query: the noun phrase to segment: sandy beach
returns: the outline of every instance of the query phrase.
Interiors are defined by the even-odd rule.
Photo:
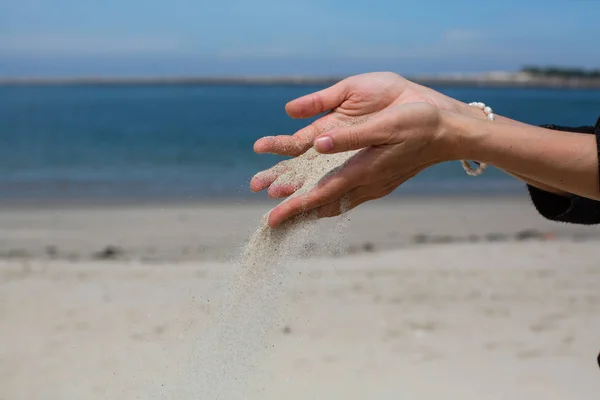
[[[281,290],[281,314],[276,327],[268,332],[269,347],[255,357],[256,371],[248,373],[246,399],[600,399],[600,370],[595,359],[600,351],[600,229],[555,223],[542,219],[526,197],[448,198],[399,198],[366,204],[349,214],[349,227],[342,246],[333,253],[318,235],[310,245],[312,257],[286,267],[290,277]],[[175,205],[3,206],[0,211],[0,400],[143,399],[186,399],[177,396],[185,385],[190,399],[205,399],[194,381],[199,369],[207,367],[196,360],[203,336],[217,310],[214,299],[234,265],[232,261],[272,203],[190,204]],[[324,235],[335,221],[325,221],[321,231]]]

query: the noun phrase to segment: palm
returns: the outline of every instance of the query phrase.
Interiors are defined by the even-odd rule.
[[[331,129],[333,126],[360,123],[397,102],[402,94],[405,90],[407,82],[396,76],[389,76],[386,74],[370,74],[351,78],[347,82],[350,88],[341,104],[333,109],[326,115],[314,122],[317,131],[323,131]]]
[[[415,102],[427,102],[439,106],[433,98],[413,88],[414,84],[396,74],[383,72],[359,75],[351,77],[325,90],[302,97],[291,102],[286,107],[287,114],[294,118],[310,118],[324,112],[329,112],[311,124],[292,135],[285,135],[266,137],[259,139],[254,146],[256,153],[271,153],[290,156],[297,156],[305,152],[312,144],[314,138],[324,132],[341,125],[354,125],[365,121],[392,105]]]

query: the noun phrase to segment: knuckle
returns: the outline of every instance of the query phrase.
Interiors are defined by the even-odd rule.
[[[353,130],[350,130],[345,137],[345,146],[350,149],[360,148],[361,140],[360,134],[357,131]]]
[[[326,193],[322,193],[315,196],[315,202],[319,204],[325,204],[333,201],[334,200],[334,196],[330,193],[328,192],[324,192]]]
[[[330,188],[325,187],[318,190],[311,196],[310,202],[314,208],[314,206],[321,206],[332,202],[339,197],[335,191]]]
[[[281,207],[282,211],[285,215],[290,216],[296,215],[302,212],[304,207],[302,202],[296,202],[290,201],[286,203],[284,203]]]
[[[312,103],[313,111],[318,111],[322,110],[323,106],[323,101],[322,96],[320,92],[315,92],[311,98]]]
[[[383,144],[389,145],[390,144],[396,143],[397,139],[397,134],[396,130],[390,129],[382,133]]]
[[[366,174],[361,181],[362,184],[366,186],[370,186],[375,184],[377,180],[376,181],[375,171],[372,171],[375,173]]]

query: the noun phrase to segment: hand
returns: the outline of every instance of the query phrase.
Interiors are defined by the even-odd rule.
[[[354,126],[334,128],[319,136],[314,142],[314,147],[319,153],[328,154],[360,150],[337,172],[321,181],[310,192],[289,199],[271,211],[268,222],[271,227],[276,227],[289,218],[302,213],[317,210],[317,217],[328,217],[340,214],[342,208],[349,210],[367,201],[384,197],[404,182],[417,174],[424,169],[437,163],[451,160],[458,145],[457,138],[452,135],[444,115],[449,113],[441,111],[430,103],[422,102],[388,107],[370,120]]]
[[[312,147],[315,137],[335,127],[362,124],[385,110],[404,104],[426,102],[442,110],[465,113],[485,119],[484,114],[466,104],[435,91],[409,81],[394,73],[383,72],[359,75],[348,78],[324,90],[301,97],[287,104],[285,109],[291,118],[310,118],[324,112],[330,111],[325,115],[293,135],[283,135],[260,138],[254,145],[254,150],[258,153],[269,153],[297,157]],[[288,169],[289,159],[271,169],[257,173],[250,183],[251,189],[256,192],[269,188],[268,193],[270,197],[276,198],[287,197],[305,183],[300,181],[281,185],[273,183]]]

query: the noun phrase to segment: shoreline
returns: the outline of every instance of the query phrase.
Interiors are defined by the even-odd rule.
[[[238,252],[258,226],[260,219],[279,201],[273,200],[231,204],[219,203],[78,205],[57,204],[41,206],[26,206],[0,207],[0,260],[59,260],[74,262],[87,260],[106,261],[172,262],[218,260]],[[526,241],[564,243],[600,241],[600,234],[592,227],[553,223],[540,216],[527,196],[487,197],[454,196],[450,197],[417,197],[374,201],[356,208],[342,218],[324,219],[309,246],[311,257],[376,253],[405,248],[468,245],[476,246],[486,243],[508,244]],[[327,237],[338,229],[340,223],[348,225],[348,230],[335,254],[330,253]]]
[[[56,198],[0,199],[0,212],[12,210],[38,210],[42,211],[59,210],[83,210],[133,208],[151,209],[158,208],[172,209],[177,208],[194,208],[213,207],[217,208],[244,207],[273,207],[284,199],[271,199],[264,193],[239,197],[202,197],[194,198],[156,197],[128,198],[124,197],[104,198]],[[456,201],[470,201],[490,200],[494,201],[505,200],[511,201],[518,200],[528,201],[529,197],[525,188],[519,191],[491,192],[480,191],[475,193],[453,192],[445,192],[425,194],[421,193],[397,193],[377,200],[377,204],[387,206],[400,204],[404,202],[411,203],[437,203],[441,200]]]
[[[270,77],[250,76],[212,77],[187,77],[78,77],[56,78],[27,77],[13,78],[0,78],[0,87],[23,86],[216,86],[239,85],[290,86],[312,86],[331,85],[345,78],[344,76],[307,77],[299,76],[276,76]],[[541,77],[520,73],[493,73],[480,75],[414,76],[407,75],[406,78],[418,84],[427,86],[450,87],[525,88],[573,89],[585,89],[600,90],[600,79],[586,78],[573,78]]]

